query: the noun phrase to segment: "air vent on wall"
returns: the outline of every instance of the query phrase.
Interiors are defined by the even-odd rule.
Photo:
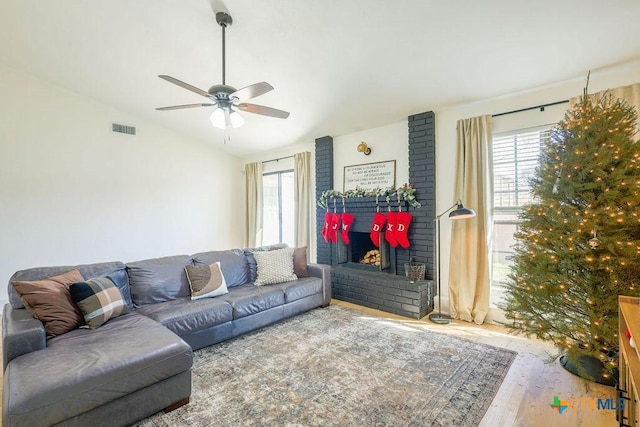
[[[112,126],[112,131],[115,132],[127,134],[131,135],[135,135],[136,133],[136,128],[132,126],[130,126],[119,124],[113,123]]]

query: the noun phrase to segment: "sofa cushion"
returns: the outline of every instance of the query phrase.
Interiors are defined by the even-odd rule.
[[[42,425],[45,419],[47,425],[52,425],[86,412],[124,396],[190,369],[193,359],[192,350],[183,340],[155,321],[135,313],[131,313],[114,319],[96,330],[78,329],[50,340],[46,349],[26,354],[11,361],[5,372],[5,385],[11,383],[14,387],[5,387],[5,420],[9,420],[9,425]]]
[[[59,275],[74,269],[77,269],[85,280],[100,277],[110,276],[120,290],[123,298],[131,310],[133,307],[130,293],[128,276],[126,272],[125,264],[117,262],[109,262],[79,265],[75,266],[63,266],[41,267],[17,271],[9,280],[8,294],[11,305],[15,308],[23,308],[24,306],[20,297],[14,290],[11,281],[28,281],[39,280]]]
[[[83,281],[84,279],[78,270],[74,269],[63,274],[40,280],[30,281],[16,281],[12,282],[15,290],[21,297],[26,308],[38,319],[42,322],[48,338],[66,333],[85,323],[81,312],[74,302],[69,292],[69,287],[71,283]]]
[[[222,300],[218,297],[195,300],[188,298],[182,298],[170,301],[160,303],[145,305],[136,311],[160,323],[170,330],[178,335],[182,336],[220,324],[231,321],[232,319],[232,307],[228,302]]]
[[[192,255],[192,261],[194,265],[209,265],[219,261],[220,263],[227,287],[232,287],[242,285],[248,283],[248,266],[247,259],[243,251],[239,249],[233,249],[235,250],[215,251],[203,252]]]
[[[233,309],[233,320],[244,317],[285,304],[284,292],[280,289],[270,286],[264,287],[256,286],[252,284],[248,284],[230,289],[228,294],[222,295],[214,300],[223,300],[229,303]]]
[[[109,273],[98,276],[99,277],[109,277],[114,283],[118,288],[126,305],[131,312],[134,308],[131,296],[129,278],[124,264],[121,264],[121,268],[118,269]],[[95,277],[87,277],[90,279]]]
[[[304,277],[294,281],[271,285],[268,288],[277,288],[283,290],[285,297],[285,302],[287,303],[301,299],[316,294],[322,294],[323,290],[323,284],[321,278],[311,277]]]
[[[129,277],[132,300],[135,307],[137,308],[147,304],[162,302],[190,296],[190,289],[184,268],[191,262],[191,258],[186,255],[180,255],[167,257],[150,259],[127,263],[126,266]]]
[[[214,297],[228,293],[228,289],[226,283],[225,278],[221,270],[220,262],[216,262],[210,265],[187,265],[185,268],[191,291],[191,299],[193,300],[210,297]]]
[[[294,248],[284,248],[279,250],[255,252],[254,254],[257,264],[257,276],[255,284],[259,286],[296,280],[297,278],[294,272],[293,259]]]
[[[90,279],[85,282],[72,283],[69,287],[69,291],[74,301],[82,313],[86,323],[91,329],[95,329],[106,323],[109,319],[117,317],[128,312],[128,308],[124,301],[120,292],[112,280],[108,277]]]

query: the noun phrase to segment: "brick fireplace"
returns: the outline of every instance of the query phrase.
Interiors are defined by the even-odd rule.
[[[403,210],[410,212],[414,216],[407,236],[412,245],[406,249],[399,246],[394,248],[383,242],[380,249],[381,266],[361,264],[362,252],[374,249],[370,241],[369,234],[376,206],[375,198],[355,198],[345,199],[345,210],[355,216],[350,232],[350,245],[345,245],[340,239],[337,244],[325,243],[321,233],[324,222],[325,209],[317,208],[316,212],[318,241],[317,250],[317,262],[332,265],[332,292],[333,298],[413,318],[421,318],[433,310],[434,283],[433,258],[434,238],[433,219],[435,215],[435,118],[433,112],[426,112],[408,117],[408,131],[409,181],[416,190],[416,197],[423,206],[418,209],[408,207],[405,202],[401,202]],[[320,199],[323,192],[334,188],[333,179],[333,139],[327,136],[316,139],[316,200]],[[426,263],[426,280],[412,283],[406,278],[404,265],[410,261]],[[384,213],[387,209],[387,201],[380,201],[380,211]],[[398,201],[391,201],[390,208],[398,211]],[[342,211],[341,201],[338,205],[338,214]],[[383,232],[380,240],[384,242]]]

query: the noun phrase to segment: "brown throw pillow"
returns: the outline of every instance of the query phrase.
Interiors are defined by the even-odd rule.
[[[307,247],[301,247],[295,249],[293,254],[294,272],[298,278],[303,277],[307,277],[309,276],[307,268]]]
[[[191,299],[194,300],[203,298],[214,297],[228,293],[226,282],[222,272],[220,262],[216,262],[210,265],[186,265],[185,269],[191,290]]]
[[[38,319],[43,323],[48,338],[66,333],[84,324],[83,316],[79,309],[74,303],[69,292],[69,284],[84,281],[84,279],[78,270],[75,269],[63,274],[38,281],[16,281],[12,282],[14,289],[20,296],[26,308]]]

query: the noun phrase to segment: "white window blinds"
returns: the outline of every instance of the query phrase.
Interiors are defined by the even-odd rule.
[[[550,132],[553,124],[540,127],[520,130],[513,132],[507,132],[493,135],[494,198],[494,207],[496,211],[505,210],[514,210],[530,202],[532,197],[530,191],[529,181],[539,163],[539,158],[544,141],[549,138]]]

